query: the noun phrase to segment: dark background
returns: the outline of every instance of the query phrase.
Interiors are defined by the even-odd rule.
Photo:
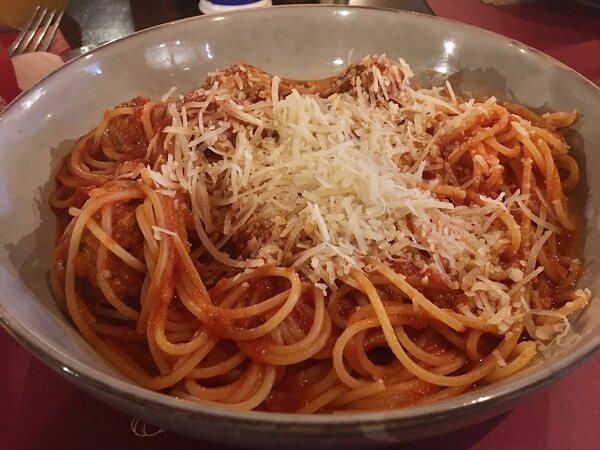
[[[201,14],[198,8],[198,0],[71,0],[61,27],[64,35],[73,48],[84,45],[97,44],[116,39],[140,30],[163,23]],[[431,14],[431,10],[424,0],[317,0],[273,0],[273,5],[296,4],[300,3],[309,4],[346,4],[399,9]],[[17,0],[0,0],[4,1],[19,1]]]

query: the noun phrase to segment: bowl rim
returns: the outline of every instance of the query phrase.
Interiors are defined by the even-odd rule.
[[[338,415],[300,414],[236,410],[212,403],[183,400],[143,388],[128,381],[108,375],[73,358],[48,344],[12,317],[7,309],[0,303],[0,325],[33,355],[77,385],[87,385],[94,391],[113,398],[117,397],[129,403],[137,403],[149,409],[168,410],[170,414],[180,414],[196,420],[207,419],[227,420],[238,425],[247,425],[256,428],[277,429],[283,425],[291,426],[286,432],[305,432],[309,429],[313,431],[330,432],[333,426],[337,434],[356,434],[372,428],[380,429],[382,421],[405,429],[419,424],[441,422],[451,417],[464,417],[474,414],[485,405],[499,407],[506,405],[560,378],[581,364],[600,349],[600,335],[543,369],[535,371],[519,380],[510,381],[503,385],[488,385],[452,398],[428,404],[397,409]],[[412,16],[417,20],[445,22],[457,27],[489,35],[497,40],[526,50],[550,64],[557,65],[588,84],[600,96],[600,87],[567,65],[546,54],[515,39],[469,24],[428,14],[387,8],[325,4],[321,5],[296,5],[275,6],[264,9],[254,9],[225,12],[218,16],[239,16],[268,13],[273,11],[305,9],[340,10],[363,10]],[[106,43],[85,54],[72,59],[28,90],[21,93],[0,113],[0,120],[34,89],[46,83],[76,61],[143,34],[155,32],[187,22],[214,20],[214,16],[199,15],[163,23]],[[346,425],[361,425],[359,430],[352,427],[339,428]]]
[[[445,17],[413,11],[382,7],[354,5],[318,4],[292,4],[290,5],[274,5],[268,7],[227,11],[212,15],[206,15],[202,14],[183,18],[159,24],[143,29],[110,41],[105,42],[89,51],[67,61],[56,70],[37,82],[28,89],[18,94],[0,113],[0,119],[15,104],[23,97],[27,96],[29,92],[61,72],[64,68],[81,59],[113,45],[140,35],[183,23],[199,20],[212,20],[220,16],[233,16],[262,13],[266,10],[309,9],[370,10],[418,17],[419,19],[450,23],[463,28],[469,28],[473,31],[486,34],[497,39],[505,41],[510,44],[516,45],[546,60],[550,63],[557,65],[589,84],[594,89],[600,92],[600,86],[573,68],[546,53],[518,40],[478,26]]]

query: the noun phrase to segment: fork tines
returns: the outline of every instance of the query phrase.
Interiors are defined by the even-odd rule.
[[[55,36],[64,12],[37,6],[34,12],[29,20],[15,40],[10,46],[8,50],[9,55],[13,56],[25,53],[39,51],[47,51],[51,44]]]

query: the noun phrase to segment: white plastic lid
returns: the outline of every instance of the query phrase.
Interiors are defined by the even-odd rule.
[[[239,2],[224,2],[227,3],[242,3],[240,4],[219,4],[218,0],[213,1],[207,0],[200,0],[199,5],[200,11],[204,14],[215,14],[230,11],[245,9],[264,7],[272,5],[272,0],[260,0],[250,1],[245,3]]]

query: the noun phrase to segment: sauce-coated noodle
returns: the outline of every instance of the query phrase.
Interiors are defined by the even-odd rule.
[[[519,105],[499,102],[493,97],[475,100],[458,99],[450,87],[423,89],[411,87],[409,66],[376,55],[351,65],[337,77],[312,83],[275,78],[250,65],[237,65],[209,75],[202,88],[177,99],[158,101],[140,96],[105,113],[97,128],[79,139],[56,176],[57,188],[50,201],[59,219],[59,236],[51,265],[54,294],[83,337],[114,366],[139,385],[194,401],[220,404],[230,408],[307,413],[395,408],[448,398],[477,385],[503,379],[526,367],[538,350],[537,343],[565,333],[569,315],[587,306],[591,292],[574,288],[583,268],[573,249],[577,223],[565,195],[576,187],[580,174],[560,129],[572,125],[575,113],[551,113],[540,116]]]

